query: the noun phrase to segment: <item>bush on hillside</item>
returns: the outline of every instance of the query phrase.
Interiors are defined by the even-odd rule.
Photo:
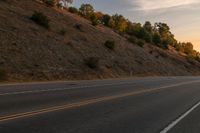
[[[137,42],[138,46],[143,47],[145,44],[146,43],[142,40],[138,40]]]
[[[97,26],[99,24],[98,20],[94,19],[91,20],[93,26]]]
[[[73,7],[69,7],[68,10],[68,11],[72,13],[77,14],[79,13],[79,10],[77,8]]]
[[[55,0],[43,0],[43,2],[49,6],[55,6],[56,2]]]
[[[80,31],[83,32],[82,26],[83,28],[82,24],[75,24],[74,27],[75,28]]]
[[[128,38],[128,41],[134,44],[137,43],[137,38],[133,36],[132,36]]]
[[[60,30],[59,34],[64,36],[66,34],[66,30],[65,29],[61,29],[63,30]]]
[[[106,48],[111,49],[109,50],[114,50],[115,46],[115,41],[107,40],[104,44]]]
[[[46,17],[43,13],[35,11],[31,18],[31,20],[32,20],[36,23],[48,29],[50,27],[49,24],[49,18],[48,20],[47,15]]]
[[[85,64],[90,68],[93,69],[97,69],[99,66],[99,58],[95,57],[89,57],[89,58],[85,60]]]
[[[191,64],[195,65],[195,61],[196,61],[194,57],[192,56],[186,56],[187,61]]]

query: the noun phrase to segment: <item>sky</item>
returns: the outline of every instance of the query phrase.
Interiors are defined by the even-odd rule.
[[[188,42],[188,41],[193,43],[196,50],[200,51],[200,0],[74,0],[74,6],[78,7],[83,3],[89,3],[93,5],[96,11],[101,11],[105,13],[107,13],[111,15],[116,13],[121,14],[130,20],[134,22],[138,22],[143,23],[146,21],[151,21],[152,23],[157,22],[163,22],[168,24],[171,28],[172,34],[173,32],[175,36],[178,41],[184,42]]]

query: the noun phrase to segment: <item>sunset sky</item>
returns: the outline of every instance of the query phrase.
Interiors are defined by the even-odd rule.
[[[147,20],[151,21],[152,23],[155,22],[164,22],[168,24],[171,28],[171,30],[175,35],[176,38],[180,41],[189,41],[193,43],[195,47],[196,50],[200,51],[200,0],[75,0],[74,5],[78,7],[83,3],[88,3],[92,4],[97,11],[101,11],[106,13],[113,14],[118,13],[123,15],[134,22],[139,22],[143,23]]]

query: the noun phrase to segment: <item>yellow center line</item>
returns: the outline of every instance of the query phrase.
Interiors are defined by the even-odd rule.
[[[33,116],[40,115],[40,114],[49,113],[51,112],[63,110],[75,108],[88,105],[91,104],[112,100],[129,96],[132,96],[145,93],[149,93],[158,91],[165,90],[171,88],[188,84],[196,83],[200,82],[200,80],[196,81],[193,81],[181,83],[179,83],[171,85],[160,87],[152,89],[148,89],[137,91],[125,93],[116,95],[103,97],[94,99],[87,100],[80,102],[68,104],[63,105],[59,106],[51,107],[38,110],[32,111],[21,113],[10,115],[0,117],[0,122],[3,122],[17,119],[22,118]]]

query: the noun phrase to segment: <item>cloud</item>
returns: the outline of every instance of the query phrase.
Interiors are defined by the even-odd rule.
[[[156,10],[169,8],[176,7],[186,6],[194,4],[200,3],[200,1],[198,0],[134,0],[136,1],[132,1],[133,6],[134,5],[136,5],[139,7],[137,8],[132,9],[135,10],[144,10],[142,11],[151,10]]]

